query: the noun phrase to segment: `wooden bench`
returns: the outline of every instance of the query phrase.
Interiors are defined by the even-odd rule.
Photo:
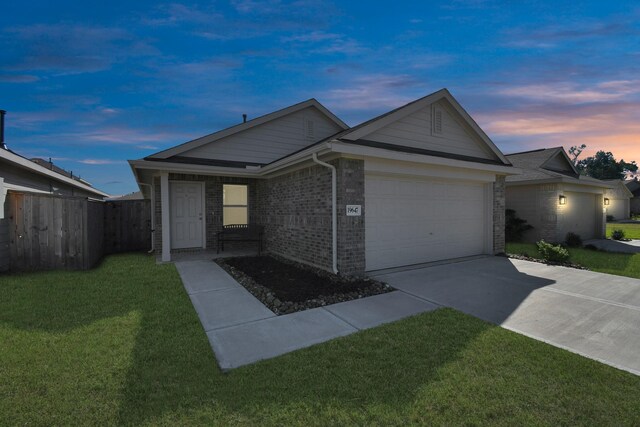
[[[230,224],[223,226],[223,230],[217,233],[217,254],[220,250],[224,251],[224,242],[258,242],[258,254],[260,255],[262,250],[264,230],[264,226],[249,224]]]

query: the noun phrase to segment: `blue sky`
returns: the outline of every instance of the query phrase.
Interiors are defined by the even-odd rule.
[[[7,110],[6,142],[11,149],[26,156],[49,158],[113,195],[137,190],[126,162],[240,122],[242,113],[255,117],[314,96],[351,126],[446,86],[504,152],[560,145],[588,144],[587,156],[598,149],[612,151],[617,158],[640,161],[640,5],[632,1],[602,2],[526,2],[478,0],[443,2],[356,1],[350,2],[247,0],[193,2],[129,1],[90,2],[35,0],[28,2],[4,2],[0,19],[0,108]]]

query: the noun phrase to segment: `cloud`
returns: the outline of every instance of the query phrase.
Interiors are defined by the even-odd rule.
[[[90,165],[109,165],[114,164],[121,163],[124,161],[122,160],[117,160],[119,161],[114,160],[104,159],[81,159],[83,160],[78,160],[79,163]]]
[[[159,147],[152,145],[148,145],[149,144],[145,145],[138,145],[137,148],[147,150],[157,150]]]
[[[31,83],[40,80],[38,76],[27,74],[0,74],[0,82],[13,83]]]
[[[504,35],[506,41],[502,44],[507,47],[524,48],[538,48],[545,49],[565,46],[569,43],[588,41],[596,39],[607,40],[613,38],[636,36],[640,34],[640,30],[633,21],[623,17],[616,17],[608,22],[583,20],[575,22],[563,21],[562,25],[556,24],[531,28],[520,28],[507,30]]]
[[[5,69],[16,70],[45,71],[53,71],[61,73],[72,73],[95,72],[110,68],[113,64],[130,58],[153,55],[159,53],[156,49],[130,32],[121,28],[79,25],[75,24],[36,24],[29,26],[10,27],[1,33],[0,38],[8,40],[15,50],[12,60],[5,65]]]
[[[340,88],[329,90],[326,96],[329,100],[337,104],[341,110],[370,110],[374,105],[376,109],[394,108],[413,100],[416,96],[410,95],[423,86],[424,82],[417,78],[406,74],[393,75],[377,74],[372,75],[366,75],[357,77]]]
[[[593,85],[580,85],[573,83],[557,83],[525,85],[508,87],[498,90],[500,95],[522,98],[537,101],[568,103],[581,103],[604,102],[618,100],[629,95],[640,93],[640,80],[615,80],[598,83]]]

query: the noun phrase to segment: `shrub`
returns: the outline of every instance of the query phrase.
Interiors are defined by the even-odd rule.
[[[625,234],[623,230],[621,229],[615,229],[617,230],[613,230],[611,234],[611,238],[614,240],[622,240],[625,238]]]
[[[611,222],[615,220],[614,216],[612,215],[606,215],[606,220],[607,222]]]
[[[559,245],[555,245],[548,243],[543,240],[536,243],[537,248],[543,259],[548,262],[553,262],[562,263],[566,262],[569,258],[569,254],[568,250]]]
[[[520,242],[524,233],[529,230],[533,229],[533,225],[527,224],[527,221],[516,216],[516,211],[511,209],[506,209],[505,214],[505,240],[508,242]]]
[[[571,247],[581,247],[583,243],[582,244],[582,240],[580,236],[574,233],[570,232],[568,232],[565,239],[566,246]]]

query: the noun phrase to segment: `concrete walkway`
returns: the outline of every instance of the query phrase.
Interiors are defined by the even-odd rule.
[[[517,332],[636,374],[640,376],[640,280],[618,276],[499,257],[489,257],[481,259],[414,270],[377,275],[377,279],[387,282],[392,286],[409,294],[436,304],[451,307]]]
[[[610,239],[594,239],[592,240],[588,240],[584,242],[585,245],[590,244],[600,249],[608,252],[631,253],[640,253],[640,240],[618,241]]]
[[[221,369],[226,370],[276,356],[379,325],[438,308],[437,305],[398,291],[281,316],[277,316],[240,285],[220,267],[209,259],[175,262],[187,292],[206,332]]]

